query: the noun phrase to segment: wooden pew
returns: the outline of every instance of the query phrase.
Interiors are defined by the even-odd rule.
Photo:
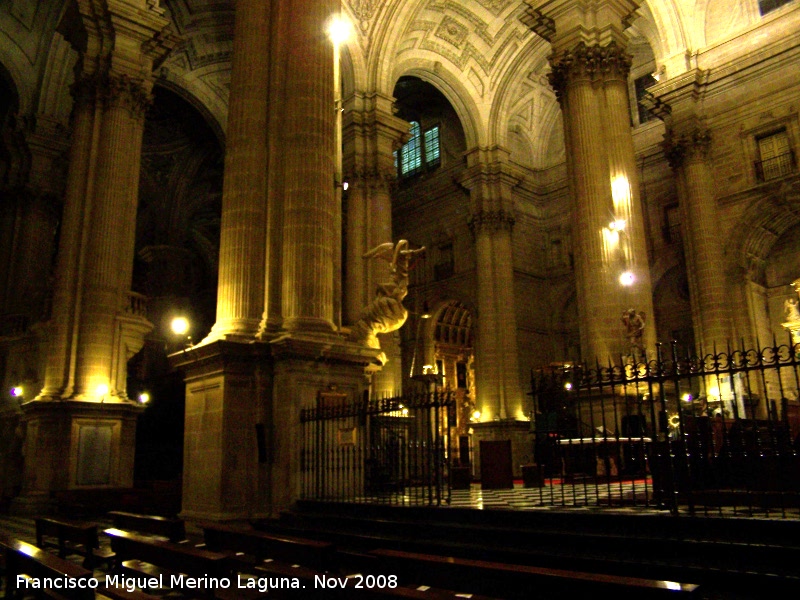
[[[182,519],[117,511],[112,511],[107,514],[112,519],[113,527],[122,530],[148,534],[162,537],[174,543],[186,541],[185,523]]]
[[[266,593],[248,589],[237,589],[238,574],[235,570],[229,554],[213,552],[186,544],[179,544],[136,533],[111,528],[103,531],[110,539],[111,547],[117,558],[113,574],[128,577],[160,579],[166,589],[175,587],[173,577],[185,576],[182,581],[186,587],[186,577],[196,578],[200,581],[191,588],[177,586],[184,596],[195,597],[250,600],[266,597]],[[228,580],[232,585],[228,588],[216,584],[222,580]]]
[[[39,517],[35,519],[36,535],[36,545],[43,550],[51,546],[58,548],[58,557],[65,558],[72,554],[77,554],[84,557],[83,566],[88,569],[93,570],[99,561],[108,561],[111,557],[109,552],[100,549],[97,524],[43,517]]]
[[[253,565],[268,559],[273,559],[282,563],[297,564],[322,572],[333,570],[335,563],[335,548],[333,543],[296,537],[235,528],[215,523],[216,524],[202,524],[205,546],[212,551],[236,553],[245,565]]]
[[[153,595],[137,590],[129,590],[123,587],[100,585],[96,591],[95,596],[95,600],[161,600],[161,597]]]
[[[93,577],[93,572],[78,565],[35,546],[0,532],[0,546],[5,558],[5,598],[10,599],[20,598],[34,593],[37,597],[51,598],[57,600],[93,600],[95,595],[89,581]],[[33,585],[34,581],[43,586],[37,589],[17,584],[21,577]]]
[[[694,584],[557,569],[520,565],[382,549],[370,551],[378,557],[382,565],[382,572],[397,574],[404,583],[416,582],[447,589],[457,583],[460,592],[480,594],[498,595],[504,598],[515,599],[529,598],[532,590],[536,590],[537,598],[580,597],[606,596],[610,594],[617,598],[633,598],[637,599],[688,596],[697,591],[699,586]]]

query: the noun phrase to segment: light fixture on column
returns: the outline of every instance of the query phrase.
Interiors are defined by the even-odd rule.
[[[192,339],[189,333],[191,325],[188,319],[183,316],[175,316],[170,323],[170,328],[173,334],[181,338],[185,338],[185,346],[192,346]]]
[[[95,389],[95,394],[102,403],[110,390],[108,384],[98,384]]]
[[[627,287],[633,285],[635,278],[634,274],[630,271],[625,271],[620,275],[619,280],[620,284]]]
[[[16,398],[21,402],[22,402],[24,394],[24,390],[22,386],[15,386],[10,389],[10,396]]]
[[[142,392],[138,397],[138,401],[142,404],[146,404],[150,402],[150,397],[149,393],[145,392]]]

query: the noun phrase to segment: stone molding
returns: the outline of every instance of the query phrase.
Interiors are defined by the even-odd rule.
[[[704,128],[696,128],[684,134],[675,135],[671,132],[667,133],[663,144],[665,155],[670,165],[674,169],[678,169],[688,162],[693,161],[703,161],[708,158],[711,141],[711,135],[709,130]]]
[[[499,210],[482,210],[473,214],[469,220],[468,225],[473,236],[483,233],[492,233],[503,230],[511,232],[516,219],[511,212],[501,209]]]
[[[617,80],[626,81],[632,62],[632,56],[622,47],[613,41],[605,46],[594,45],[589,46],[581,42],[571,49],[550,56],[549,61],[552,69],[547,77],[560,102],[569,84],[576,81],[585,80],[592,82]]]

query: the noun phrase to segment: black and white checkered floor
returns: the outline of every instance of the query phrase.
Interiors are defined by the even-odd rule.
[[[404,505],[438,505],[443,507],[466,508],[481,510],[575,510],[610,511],[628,513],[662,513],[666,509],[658,503],[652,484],[650,477],[643,479],[618,481],[598,484],[589,481],[563,484],[558,480],[547,480],[544,486],[536,488],[527,488],[515,481],[513,489],[483,489],[480,483],[472,483],[469,489],[451,490],[449,500],[444,493],[438,499],[430,488],[405,488],[403,492],[357,498],[354,503]],[[703,505],[696,499],[692,512],[688,505],[678,507],[678,513],[711,516],[792,519],[800,519],[800,509],[795,502],[778,503],[768,510],[758,508],[744,496],[738,506]],[[754,502],[756,493],[748,499]]]

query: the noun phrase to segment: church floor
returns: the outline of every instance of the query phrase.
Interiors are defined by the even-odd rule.
[[[528,511],[571,510],[647,514],[662,514],[666,511],[659,507],[654,495],[651,478],[630,480],[599,484],[586,482],[562,484],[559,480],[546,480],[542,487],[524,487],[520,481],[515,481],[512,489],[482,489],[481,483],[472,483],[469,489],[452,490],[449,504],[444,494],[438,505],[442,507],[483,510],[521,510]],[[800,519],[800,506],[783,506],[779,502],[768,510],[760,509],[739,498],[738,506],[717,504],[704,506],[698,497],[695,501],[694,514],[700,516],[788,519]],[[403,506],[436,505],[436,499],[428,488],[406,488],[404,492],[381,496],[368,496],[357,498],[356,504],[387,504]],[[678,509],[679,514],[691,514],[689,507],[685,504]]]

